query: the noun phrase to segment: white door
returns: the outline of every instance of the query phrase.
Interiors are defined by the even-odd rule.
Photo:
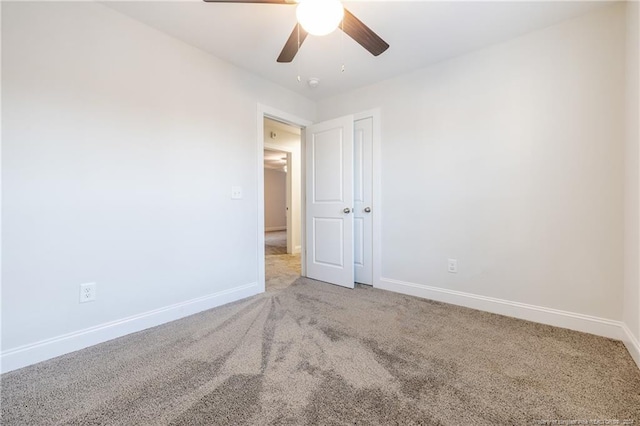
[[[353,215],[353,146],[354,126],[353,116],[347,116],[307,127],[305,131],[306,153],[306,275],[311,278],[350,288],[354,288]]]
[[[372,285],[372,195],[372,151],[373,119],[369,117],[355,122],[354,145],[354,255],[355,280],[358,283]]]

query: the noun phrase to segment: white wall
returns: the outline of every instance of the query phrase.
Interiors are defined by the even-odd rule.
[[[640,7],[638,1],[627,2],[626,87],[626,133],[625,156],[625,235],[624,314],[624,321],[629,330],[629,335],[625,342],[635,356],[636,361],[640,366],[640,176],[639,172],[640,168],[640,111],[639,107],[640,89],[639,81],[640,75]]]
[[[538,320],[545,315],[586,323],[602,335],[620,329],[618,321],[622,319],[624,78],[624,4],[618,5],[402,76],[317,103],[319,121],[381,106],[382,146],[382,276],[378,286],[496,310]],[[447,258],[458,258],[459,274],[447,274]]]
[[[2,243],[2,339],[4,371],[70,350],[258,292],[257,228],[258,170],[256,107],[260,103],[313,120],[315,104],[98,4],[83,2],[2,3],[2,19],[2,133],[3,238]],[[79,283],[97,282],[97,301],[79,305]],[[231,185],[243,186],[243,200],[230,200]]]
[[[2,3],[2,194],[2,340],[4,371],[255,292],[257,288],[257,198],[256,103],[261,103],[313,121],[316,106],[307,100],[238,69],[100,5],[89,3]],[[640,292],[638,288],[638,118],[637,49],[625,41],[624,5],[619,5],[418,71],[318,103],[320,119],[382,107],[382,276],[397,289],[432,289],[425,294],[476,295],[486,301],[500,299],[516,306],[568,311],[581,320],[624,320],[637,340],[640,333]],[[78,284],[98,282],[98,301],[78,305]],[[637,43],[637,5],[627,21],[626,38]],[[243,185],[244,200],[230,201],[230,186]],[[460,273],[446,274],[446,258],[458,258]]]
[[[280,128],[271,127],[267,121],[265,121],[264,130],[264,145],[272,148],[281,149],[291,153],[291,168],[290,172],[292,181],[291,209],[292,243],[292,249],[294,253],[299,253],[301,249],[301,225],[302,221],[301,192],[301,139],[300,135],[285,131]],[[276,133],[277,137],[273,140],[270,136],[272,131]]]
[[[265,228],[267,231],[272,230],[279,230],[286,229],[286,173],[282,171],[266,168],[264,170],[264,190],[265,212]]]

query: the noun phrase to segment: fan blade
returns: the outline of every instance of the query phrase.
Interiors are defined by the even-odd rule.
[[[295,0],[204,0],[204,2],[209,2],[216,3],[214,2],[225,3],[245,3],[268,4],[296,4]]]
[[[296,24],[290,36],[277,59],[277,62],[282,63],[288,63],[292,62],[300,47],[304,41],[308,34],[302,27],[300,24]]]
[[[389,44],[387,43],[368,27],[345,8],[342,26],[342,30],[354,40],[376,57],[389,48]]]

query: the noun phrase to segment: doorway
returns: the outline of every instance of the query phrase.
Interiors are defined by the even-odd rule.
[[[352,206],[350,210],[357,226],[362,224],[371,231],[367,239],[362,232],[358,237],[355,230],[350,233],[357,241],[351,241],[352,247],[354,243],[365,250],[359,250],[355,247],[345,250],[344,244],[341,251],[351,257],[350,261],[343,257],[343,265],[353,264],[353,278],[348,286],[353,288],[355,281],[376,287],[380,286],[381,254],[380,236],[381,224],[380,170],[381,166],[380,109],[375,109],[352,115],[352,129],[356,128],[356,134],[351,133],[356,140],[356,144],[352,149],[357,147],[357,138],[366,133],[358,130],[358,122],[368,122],[370,154],[360,157],[370,165],[370,177],[364,179],[370,183],[370,202],[356,197],[351,199]],[[259,170],[263,170],[264,147],[278,149],[270,144],[270,135],[265,128],[265,118],[301,129],[300,138],[301,165],[300,170],[302,184],[300,190],[301,202],[301,218],[300,249],[294,246],[295,254],[300,250],[300,272],[296,275],[310,277],[330,282],[322,277],[312,277],[308,270],[310,264],[314,262],[313,253],[309,252],[310,245],[314,246],[314,241],[307,241],[313,236],[309,232],[310,218],[308,212],[308,194],[313,194],[309,190],[309,177],[315,174],[307,169],[311,163],[307,157],[309,153],[307,138],[312,137],[312,122],[273,108],[258,104],[258,134]],[[258,194],[258,231],[258,282],[265,291],[265,254],[264,191],[260,190]],[[370,265],[367,275],[363,278],[362,271],[355,272],[363,260]],[[263,173],[260,173],[259,186],[264,186]],[[358,216],[359,212],[365,216]],[[367,219],[371,225],[366,224]],[[353,165],[357,169],[358,165]]]
[[[303,129],[312,123],[311,121],[266,105],[257,104],[257,119],[256,123],[257,127],[257,155],[258,185],[259,189],[257,199],[257,208],[258,212],[257,221],[257,270],[258,284],[263,293],[266,289],[266,268],[265,245],[264,200],[264,149],[267,148],[283,149],[271,145],[271,135],[265,127],[265,119],[270,119],[274,121],[288,125],[298,129]],[[300,258],[298,276],[305,274],[304,261],[305,255],[302,249],[298,255]],[[304,247],[304,233],[300,232],[300,247]],[[304,135],[301,134],[300,142],[301,146],[301,152],[304,148]],[[300,175],[304,177],[304,164],[300,163]],[[304,188],[300,188],[300,199],[304,199]],[[293,244],[293,249],[295,252],[295,244]]]
[[[264,169],[264,219],[265,287],[267,291],[281,289],[290,284],[301,275],[301,197],[301,128],[265,116],[263,120],[264,130],[264,149],[263,153]]]

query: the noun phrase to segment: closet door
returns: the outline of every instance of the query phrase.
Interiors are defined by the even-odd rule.
[[[372,184],[373,180],[372,169],[372,152],[373,118],[369,117],[364,119],[356,121],[354,127],[354,233],[354,256],[355,282],[364,284],[372,285],[373,265],[372,234],[373,230],[372,215]]]

